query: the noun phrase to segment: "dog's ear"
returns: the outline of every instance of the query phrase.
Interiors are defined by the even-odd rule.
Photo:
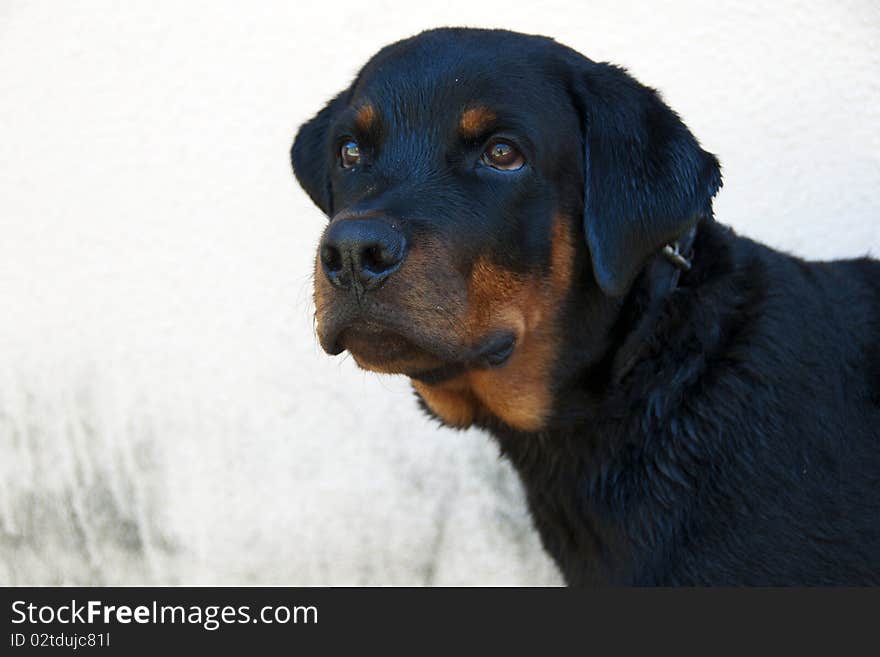
[[[332,149],[330,129],[333,122],[346,106],[350,92],[346,90],[335,97],[313,118],[301,126],[294,140],[291,150],[291,161],[294,173],[299,183],[316,205],[329,217],[333,214],[330,172],[334,162],[335,154]]]
[[[597,63],[580,57],[574,66],[573,94],[584,128],[584,228],[595,277],[602,290],[610,296],[621,296],[626,292],[649,257],[688,231],[703,216],[711,216],[711,200],[721,185],[720,166],[715,156],[703,150],[676,113],[663,102],[656,91],[641,84],[620,68],[606,63]]]

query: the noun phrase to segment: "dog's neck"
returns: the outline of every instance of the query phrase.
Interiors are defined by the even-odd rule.
[[[676,291],[683,276],[692,269],[695,256],[694,247],[700,222],[674,242],[664,246],[662,250],[652,258],[645,268],[636,284],[634,294],[642,296],[637,302],[642,310],[633,328],[619,347],[613,357],[611,369],[612,383],[617,384],[624,378],[643,352],[648,338],[654,331],[658,320],[670,298]]]
[[[567,324],[571,327],[561,348],[562,359],[555,369],[554,410],[545,428],[552,431],[579,431],[594,424],[605,416],[604,402],[610,396],[627,396],[633,369],[640,369],[653,378],[662,375],[662,366],[651,362],[670,356],[665,343],[678,334],[687,323],[684,319],[696,310],[694,292],[709,270],[727,266],[701,257],[707,247],[715,253],[727,253],[725,229],[709,215],[686,233],[672,250],[676,257],[659,250],[645,265],[627,294],[621,300],[598,296],[587,286],[575,292],[569,303],[573,318]],[[688,263],[678,262],[678,255]]]
[[[694,262],[690,271],[679,270],[660,252],[646,266],[622,303],[609,331],[615,337],[597,358],[571,369],[557,391],[555,412],[546,431],[519,433],[501,425],[487,426],[519,474],[536,517],[553,518],[547,545],[552,554],[567,555],[566,540],[578,546],[579,553],[594,555],[581,564],[578,582],[627,583],[646,575],[632,571],[632,563],[651,564],[652,545],[678,526],[683,505],[674,503],[680,474],[676,459],[670,461],[663,442],[651,438],[688,430],[679,403],[684,387],[694,384],[697,344],[711,351],[720,333],[713,328],[721,317],[705,315],[695,328],[690,321],[700,302],[695,290],[708,279],[709,289],[702,291],[711,297],[724,292],[712,284],[713,272],[731,270],[724,229],[710,220],[702,222],[690,248],[678,249]],[[594,339],[587,331],[568,347],[572,353],[587,352]],[[708,445],[691,439],[685,459],[701,459]],[[699,258],[703,251],[717,256],[709,260]],[[652,525],[645,520],[657,518],[664,524]],[[661,476],[653,468],[665,468]]]

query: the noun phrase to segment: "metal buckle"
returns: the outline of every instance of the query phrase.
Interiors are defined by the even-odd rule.
[[[692,265],[691,261],[682,255],[679,250],[679,242],[674,242],[676,243],[664,245],[662,252],[669,262],[681,270],[688,271],[691,269]]]

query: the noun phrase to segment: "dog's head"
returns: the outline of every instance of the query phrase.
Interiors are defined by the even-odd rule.
[[[292,149],[293,170],[304,189],[330,219],[316,254],[315,294],[318,334],[323,348],[333,355],[347,349],[363,369],[409,375],[427,407],[451,426],[465,426],[491,418],[526,432],[543,428],[554,411],[554,372],[565,355],[568,332],[595,334],[595,345],[605,344],[615,311],[648,259],[711,212],[711,199],[721,183],[717,158],[703,151],[679,118],[655,93],[612,65],[594,62],[549,39],[501,31],[441,28],[388,46],[369,61],[352,84],[299,130]]]

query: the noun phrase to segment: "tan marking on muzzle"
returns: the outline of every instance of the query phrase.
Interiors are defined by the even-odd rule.
[[[411,248],[401,266],[379,289],[368,292],[371,298],[383,315],[373,318],[376,322],[387,321],[395,317],[399,329],[402,323],[419,324],[411,338],[415,337],[413,354],[404,358],[389,354],[378,357],[373,349],[367,358],[355,350],[350,352],[356,363],[363,369],[385,374],[431,370],[444,364],[441,359],[428,353],[431,345],[466,343],[468,338],[464,325],[466,291],[462,276],[450,268],[452,257],[447,248],[440,240],[425,238]],[[355,302],[348,290],[338,290],[331,285],[324,273],[318,252],[315,263],[314,294],[317,330],[320,337],[341,315],[345,316]],[[416,343],[421,344],[423,349],[418,349]]]
[[[552,371],[557,359],[560,337],[558,309],[570,287],[575,250],[566,219],[558,216],[552,228],[550,268],[546,276],[523,277],[483,260],[476,262],[469,285],[467,323],[471,340],[477,340],[492,331],[505,330],[513,332],[517,338],[516,348],[507,363],[499,368],[474,370],[436,386],[414,383],[416,389],[430,408],[449,425],[466,427],[482,414],[490,413],[512,427],[526,431],[540,430],[552,409]]]

